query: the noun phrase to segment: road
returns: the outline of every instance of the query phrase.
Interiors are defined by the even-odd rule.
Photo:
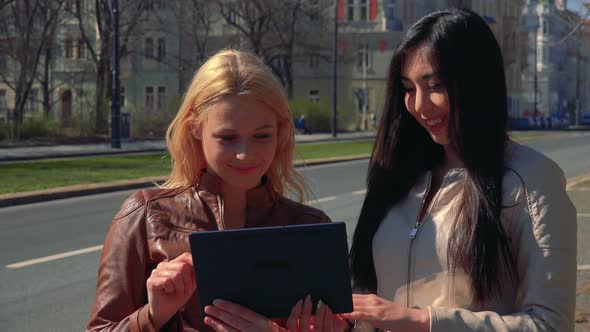
[[[118,192],[4,208],[0,209],[0,328],[4,331],[58,331],[62,332],[83,330],[94,298],[97,266],[100,254],[100,247],[112,218],[121,203],[132,191]],[[364,195],[367,160],[310,167],[303,171],[317,199],[319,207],[325,210],[332,219],[346,222],[350,241]],[[559,163],[568,178],[590,172],[590,133],[568,133],[562,135],[528,142],[527,144],[541,151]],[[581,217],[578,222],[590,223],[590,218]],[[590,262],[579,261],[579,264],[590,264]]]

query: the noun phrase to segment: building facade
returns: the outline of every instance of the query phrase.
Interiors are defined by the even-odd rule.
[[[520,114],[522,87],[520,74],[523,67],[520,26],[523,0],[506,0],[502,1],[486,0],[438,0],[434,1],[418,0],[339,0],[338,21],[338,50],[339,54],[338,73],[338,109],[346,109],[353,114],[357,114],[359,127],[366,128],[362,118],[368,118],[371,113],[379,115],[382,111],[385,94],[388,67],[393,51],[409,27],[423,16],[434,11],[456,6],[470,8],[484,17],[493,31],[502,49],[505,65],[508,90],[508,102],[510,114]],[[307,98],[325,103],[331,103],[332,93],[332,74],[330,62],[321,63],[311,62],[298,64],[295,94],[295,98]],[[368,104],[363,108],[361,91],[367,90]]]
[[[332,41],[334,14],[338,25],[337,107],[352,125],[349,129],[366,129],[371,127],[367,120],[380,117],[384,102],[388,67],[393,51],[409,27],[423,16],[434,11],[456,6],[471,8],[486,20],[497,38],[503,53],[507,80],[509,113],[512,119],[550,116],[555,113],[568,115],[573,124],[575,115],[588,108],[590,97],[590,29],[587,23],[576,33],[561,41],[575,25],[579,17],[564,9],[566,1],[509,0],[339,0],[336,14],[331,0],[306,0],[304,8],[315,8],[318,12],[299,22],[298,31],[306,34],[303,43],[299,43],[292,52],[292,98],[332,105]],[[232,24],[248,18],[238,16],[231,6],[221,10],[209,1],[197,1],[194,6],[183,2],[144,0],[129,0],[122,11],[121,60],[121,110],[131,117],[132,137],[151,136],[162,137],[164,130],[176,112],[184,91],[198,66],[210,55],[225,47],[252,48],[252,42]],[[65,0],[64,12],[56,33],[50,68],[51,96],[51,114],[66,131],[70,128],[84,134],[94,121],[96,85],[96,63],[91,50],[99,50],[103,42],[96,30],[95,1],[81,0],[81,8],[74,7],[74,0]],[[34,82],[25,117],[41,110],[41,86]],[[0,120],[15,103],[10,90],[0,82]],[[12,66],[0,52],[0,71]],[[77,14],[84,18],[85,36],[81,33]],[[268,61],[284,61],[280,56]]]
[[[522,101],[525,106],[520,114],[521,118],[532,119],[535,126],[549,126],[548,122],[562,121],[573,125],[577,123],[577,119],[588,107],[588,101],[589,49],[590,41],[587,29],[587,24],[583,24],[582,19],[579,15],[566,9],[564,1],[547,1],[527,0],[523,13],[523,32],[526,37],[526,47],[522,62],[526,64],[521,76],[523,88]]]

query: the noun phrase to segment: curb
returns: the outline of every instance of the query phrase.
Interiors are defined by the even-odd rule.
[[[119,150],[110,149],[90,152],[86,151],[62,152],[56,152],[44,153],[41,155],[28,155],[24,156],[10,155],[0,155],[0,164],[31,161],[46,160],[54,160],[76,158],[125,155],[136,155],[152,153],[166,153],[167,149],[165,145],[160,148],[158,147],[136,148],[123,148]],[[372,134],[362,135],[351,137],[330,137],[307,140],[302,140],[296,141],[296,145],[305,145],[318,143],[341,142],[351,142],[375,139],[375,133]]]
[[[566,190],[570,190],[582,183],[588,181],[590,181],[590,173],[585,173],[587,174],[584,174],[567,179],[567,183]]]
[[[160,176],[158,177],[149,177],[131,180],[119,180],[115,181],[91,184],[83,184],[35,191],[31,191],[11,194],[0,194],[0,208],[5,207],[27,204],[74,197],[118,191],[151,187],[166,180],[168,176]],[[366,159],[370,158],[371,154],[362,154],[360,155],[315,159],[304,161],[299,160],[294,162],[294,166],[298,168],[326,164]],[[566,190],[570,190],[581,183],[590,180],[590,173],[589,173],[567,179],[567,183]]]
[[[0,208],[5,207],[34,203],[67,198],[103,193],[133,189],[152,187],[159,183],[163,183],[169,176],[158,176],[156,177],[148,177],[130,180],[119,180],[115,181],[91,184],[83,184],[35,191],[31,191],[11,194],[0,194]],[[299,168],[302,167],[326,164],[366,159],[370,158],[370,154],[355,155],[342,157],[335,157],[307,160],[309,161],[295,161],[294,166]]]

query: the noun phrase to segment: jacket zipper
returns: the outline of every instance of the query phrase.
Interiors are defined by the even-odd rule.
[[[406,290],[406,307],[410,307],[410,297],[411,293],[410,291],[411,277],[412,257],[412,253],[414,244],[414,240],[419,230],[423,220],[420,219],[420,215],[427,197],[429,193],[432,180],[432,175],[429,175],[428,183],[426,189],[426,190],[421,202],[416,219],[415,224],[409,235],[410,241],[409,249],[408,254],[407,277]]]
[[[220,212],[220,219],[221,225],[219,225],[217,226],[221,229],[219,230],[226,230],[226,227],[224,219],[224,201],[223,196],[219,195],[218,196],[218,201]]]
[[[409,235],[410,239],[410,243],[408,255],[408,269],[407,274],[406,295],[407,293],[406,307],[410,307],[411,293],[410,289],[411,279],[412,253],[413,248],[415,239],[421,226],[422,222],[419,217],[426,199],[430,190],[432,181],[432,174],[430,174],[428,183],[425,194],[422,200],[414,228],[411,231]],[[445,184],[445,182],[448,173],[444,175],[439,188],[437,192],[430,202],[427,210],[425,213],[423,218],[427,215],[434,205],[441,191]]]

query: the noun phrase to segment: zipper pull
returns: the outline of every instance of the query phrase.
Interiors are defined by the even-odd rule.
[[[411,230],[410,235],[409,234],[410,239],[414,239],[416,235],[420,225],[419,223],[416,223],[413,229]]]

